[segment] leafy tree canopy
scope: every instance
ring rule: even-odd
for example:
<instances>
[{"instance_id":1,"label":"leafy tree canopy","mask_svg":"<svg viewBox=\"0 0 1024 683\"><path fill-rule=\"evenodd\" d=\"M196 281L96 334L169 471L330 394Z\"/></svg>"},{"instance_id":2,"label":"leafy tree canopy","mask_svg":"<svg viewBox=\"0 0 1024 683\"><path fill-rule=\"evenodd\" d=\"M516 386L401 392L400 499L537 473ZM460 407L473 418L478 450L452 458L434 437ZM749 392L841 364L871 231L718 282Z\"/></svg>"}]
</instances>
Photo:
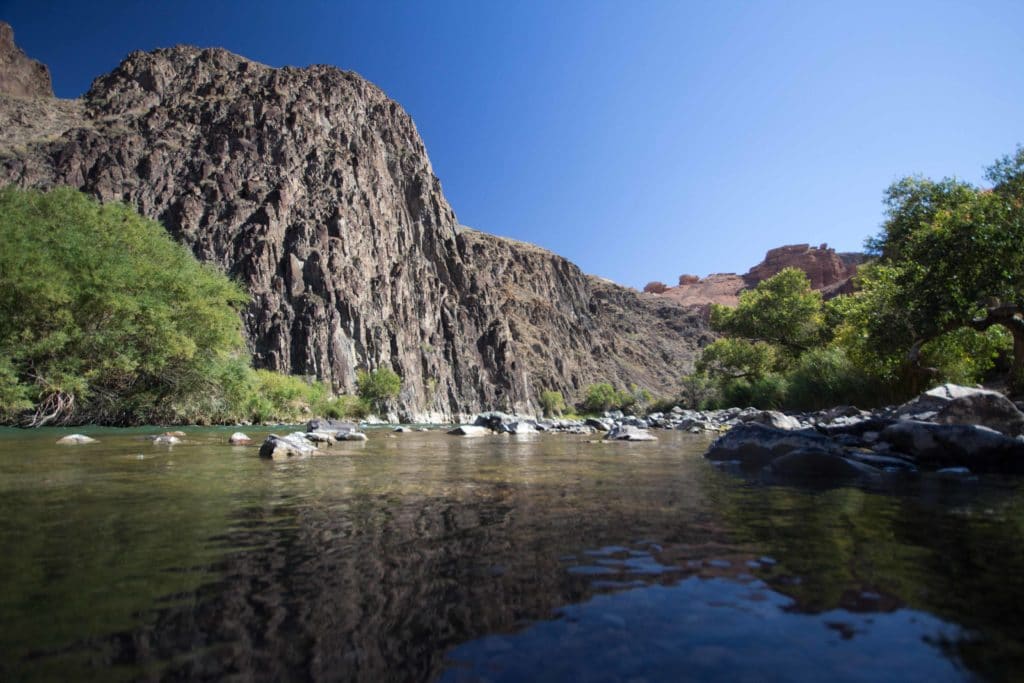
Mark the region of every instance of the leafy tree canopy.
<instances>
[{"instance_id":1,"label":"leafy tree canopy","mask_svg":"<svg viewBox=\"0 0 1024 683\"><path fill-rule=\"evenodd\" d=\"M0 190L0 410L8 415L28 409L31 424L59 423L83 412L99 422L172 419L182 403L227 401L223 388L233 375L241 383L247 364L238 311L248 300L242 290L214 268L198 263L187 249L172 240L162 227L120 204L102 205L72 189L58 188L46 193L8 188Z\"/></svg>"}]
</instances>

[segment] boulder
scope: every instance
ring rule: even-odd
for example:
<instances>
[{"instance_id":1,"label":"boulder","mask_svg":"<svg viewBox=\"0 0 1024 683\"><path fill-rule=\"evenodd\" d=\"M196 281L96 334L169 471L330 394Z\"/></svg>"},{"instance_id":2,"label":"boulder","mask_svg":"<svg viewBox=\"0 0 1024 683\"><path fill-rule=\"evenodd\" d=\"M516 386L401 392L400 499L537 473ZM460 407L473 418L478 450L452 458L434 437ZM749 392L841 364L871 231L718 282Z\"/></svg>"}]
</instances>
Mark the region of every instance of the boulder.
<instances>
[{"instance_id":1,"label":"boulder","mask_svg":"<svg viewBox=\"0 0 1024 683\"><path fill-rule=\"evenodd\" d=\"M490 433L490 430L485 427L476 425L460 425L446 432L451 435L470 437L484 436Z\"/></svg>"},{"instance_id":2,"label":"boulder","mask_svg":"<svg viewBox=\"0 0 1024 683\"><path fill-rule=\"evenodd\" d=\"M795 418L784 414L778 411L764 410L741 416L742 422L763 424L777 429L790 430L796 430L802 427L801 423Z\"/></svg>"},{"instance_id":3,"label":"boulder","mask_svg":"<svg viewBox=\"0 0 1024 683\"><path fill-rule=\"evenodd\" d=\"M584 424L595 429L606 432L612 429L614 423L611 419L591 417L586 419Z\"/></svg>"},{"instance_id":4,"label":"boulder","mask_svg":"<svg viewBox=\"0 0 1024 683\"><path fill-rule=\"evenodd\" d=\"M317 418L307 422L306 427L306 432L327 432L350 431L356 431L359 427L354 423L340 420L321 418Z\"/></svg>"},{"instance_id":5,"label":"boulder","mask_svg":"<svg viewBox=\"0 0 1024 683\"><path fill-rule=\"evenodd\" d=\"M977 472L1024 473L1024 441L1008 437L992 429L976 425L949 425L909 420L901 420L884 429L879 436L879 441L890 446L892 450L908 455L917 463L932 468L965 467Z\"/></svg>"},{"instance_id":6,"label":"boulder","mask_svg":"<svg viewBox=\"0 0 1024 683\"><path fill-rule=\"evenodd\" d=\"M656 441L658 438L651 434L647 430L631 425L617 425L611 429L605 437L606 440L630 441Z\"/></svg>"},{"instance_id":7,"label":"boulder","mask_svg":"<svg viewBox=\"0 0 1024 683\"><path fill-rule=\"evenodd\" d=\"M337 441L367 441L368 439L367 435L362 432L353 430L351 431L340 431L335 434L334 437Z\"/></svg>"},{"instance_id":8,"label":"boulder","mask_svg":"<svg viewBox=\"0 0 1024 683\"><path fill-rule=\"evenodd\" d=\"M243 445L250 444L253 440L245 434L241 432L235 432L230 436L228 441L230 445Z\"/></svg>"},{"instance_id":9,"label":"boulder","mask_svg":"<svg viewBox=\"0 0 1024 683\"><path fill-rule=\"evenodd\" d=\"M330 445L335 442L336 439L334 434L321 431L306 432L302 437L313 443L322 443ZM341 432L345 434L349 432Z\"/></svg>"},{"instance_id":10,"label":"boulder","mask_svg":"<svg viewBox=\"0 0 1024 683\"><path fill-rule=\"evenodd\" d=\"M99 442L96 439L82 434L72 434L59 438L56 443L66 445L77 445L95 443Z\"/></svg>"},{"instance_id":11,"label":"boulder","mask_svg":"<svg viewBox=\"0 0 1024 683\"><path fill-rule=\"evenodd\" d=\"M796 479L816 479L843 480L863 478L870 478L879 474L879 470L869 465L846 458L833 452L808 448L794 450L773 460L769 466L773 474Z\"/></svg>"},{"instance_id":12,"label":"boulder","mask_svg":"<svg viewBox=\"0 0 1024 683\"><path fill-rule=\"evenodd\" d=\"M176 445L181 443L181 439L179 437L168 434L162 434L152 438L153 445Z\"/></svg>"},{"instance_id":13,"label":"boulder","mask_svg":"<svg viewBox=\"0 0 1024 683\"><path fill-rule=\"evenodd\" d=\"M756 423L744 423L734 427L712 443L705 455L709 460L724 461L737 461L746 469L759 469L785 454L799 450L809 450L842 457L846 454L846 449L828 438L817 433L803 430L783 430Z\"/></svg>"},{"instance_id":14,"label":"boulder","mask_svg":"<svg viewBox=\"0 0 1024 683\"><path fill-rule=\"evenodd\" d=\"M534 434L540 431L534 424L528 421L516 421L504 425L505 430L507 433L520 435L525 434Z\"/></svg>"},{"instance_id":15,"label":"boulder","mask_svg":"<svg viewBox=\"0 0 1024 683\"><path fill-rule=\"evenodd\" d=\"M971 393L952 399L938 411L933 421L940 424L976 424L988 427L1009 436L1016 436L1024 432L1024 415L1013 402L1000 393L992 391L976 390Z\"/></svg>"},{"instance_id":16,"label":"boulder","mask_svg":"<svg viewBox=\"0 0 1024 683\"><path fill-rule=\"evenodd\" d=\"M483 427L492 431L499 432L507 432L506 425L518 421L515 417L499 411L493 411L491 412L479 414L473 422L473 426Z\"/></svg>"},{"instance_id":17,"label":"boulder","mask_svg":"<svg viewBox=\"0 0 1024 683\"><path fill-rule=\"evenodd\" d=\"M284 437L270 434L261 446L259 453L260 458L279 460L285 460L309 457L317 452L316 447L300 435L291 435Z\"/></svg>"}]
</instances>

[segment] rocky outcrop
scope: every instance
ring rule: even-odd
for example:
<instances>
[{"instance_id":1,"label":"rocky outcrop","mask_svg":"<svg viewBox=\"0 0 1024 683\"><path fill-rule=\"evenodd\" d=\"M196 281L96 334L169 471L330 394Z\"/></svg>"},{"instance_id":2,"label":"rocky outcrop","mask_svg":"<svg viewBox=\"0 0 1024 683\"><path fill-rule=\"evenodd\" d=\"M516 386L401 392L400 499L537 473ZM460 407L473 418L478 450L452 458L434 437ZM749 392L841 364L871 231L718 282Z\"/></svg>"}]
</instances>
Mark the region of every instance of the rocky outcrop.
<instances>
[{"instance_id":1,"label":"rocky outcrop","mask_svg":"<svg viewBox=\"0 0 1024 683\"><path fill-rule=\"evenodd\" d=\"M14 33L12 27L7 23L0 21L0 94L28 98L54 96L49 70L45 65L28 57L14 42Z\"/></svg>"},{"instance_id":2,"label":"rocky outcrop","mask_svg":"<svg viewBox=\"0 0 1024 683\"><path fill-rule=\"evenodd\" d=\"M850 291L851 278L855 275L857 268L866 258L864 254L854 253L839 253L825 244L815 247L805 244L783 246L769 250L762 262L756 265L743 275L731 273L709 275L706 279L686 274L679 276L679 286L665 290L661 294L688 305L706 305L712 303L735 306L740 293L777 274L787 267L795 267L807 273L812 289L821 291L826 298Z\"/></svg>"},{"instance_id":3,"label":"rocky outcrop","mask_svg":"<svg viewBox=\"0 0 1024 683\"><path fill-rule=\"evenodd\" d=\"M80 102L0 99L0 183L39 188L70 184L106 201L122 201L161 223L201 260L215 265L243 283L253 298L243 317L248 341L257 366L327 380L339 391L354 392L357 370L391 367L404 378L397 414L406 420L436 421L489 408L533 412L541 390L560 390L570 401L590 382L634 383L660 394L671 394L707 334L698 314L677 303L651 297L587 276L567 260L532 246L459 229L412 120L393 100L357 75L326 66L274 69L222 50L178 47L129 55L112 73L98 78Z\"/></svg>"}]
</instances>

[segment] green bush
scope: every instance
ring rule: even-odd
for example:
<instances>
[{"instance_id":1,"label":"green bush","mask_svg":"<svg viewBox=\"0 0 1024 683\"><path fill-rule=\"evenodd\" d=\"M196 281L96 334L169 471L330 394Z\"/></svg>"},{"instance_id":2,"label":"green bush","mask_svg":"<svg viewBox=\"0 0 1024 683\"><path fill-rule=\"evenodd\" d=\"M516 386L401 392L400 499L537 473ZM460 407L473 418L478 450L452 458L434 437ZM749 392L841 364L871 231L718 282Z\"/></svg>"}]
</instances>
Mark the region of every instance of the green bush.
<instances>
[{"instance_id":1,"label":"green bush","mask_svg":"<svg viewBox=\"0 0 1024 683\"><path fill-rule=\"evenodd\" d=\"M46 193L9 188L0 189L0 412L10 415L26 410L25 423L37 425L89 420L104 423L177 420L179 410L189 414L220 413L230 402L216 378L236 360L247 361L238 311L248 299L241 289L213 267L200 264L186 248L172 240L162 227L120 204L102 205L74 190L62 187Z\"/></svg>"},{"instance_id":2,"label":"green bush","mask_svg":"<svg viewBox=\"0 0 1024 683\"><path fill-rule=\"evenodd\" d=\"M401 377L390 368L383 367L372 371L359 371L357 378L357 385L358 395L373 409L381 413L386 411L388 402L399 395L401 387Z\"/></svg>"},{"instance_id":3,"label":"green bush","mask_svg":"<svg viewBox=\"0 0 1024 683\"><path fill-rule=\"evenodd\" d=\"M543 391L540 396L540 401L545 417L552 417L557 415L561 415L566 408L566 404L563 395L557 391Z\"/></svg>"}]
</instances>

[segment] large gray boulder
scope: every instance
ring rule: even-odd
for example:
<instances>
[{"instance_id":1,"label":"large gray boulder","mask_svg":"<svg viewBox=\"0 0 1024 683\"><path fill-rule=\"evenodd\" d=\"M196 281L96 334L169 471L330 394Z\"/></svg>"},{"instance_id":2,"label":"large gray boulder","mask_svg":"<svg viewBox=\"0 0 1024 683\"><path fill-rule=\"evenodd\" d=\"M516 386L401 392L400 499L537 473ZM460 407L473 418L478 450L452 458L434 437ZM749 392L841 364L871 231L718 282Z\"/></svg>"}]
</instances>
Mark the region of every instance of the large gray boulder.
<instances>
[{"instance_id":1,"label":"large gray boulder","mask_svg":"<svg viewBox=\"0 0 1024 683\"><path fill-rule=\"evenodd\" d=\"M777 429L792 430L796 430L802 427L801 423L795 418L784 414L778 411L768 410L763 410L746 415L740 416L741 421L748 423L754 423L763 424Z\"/></svg>"},{"instance_id":2,"label":"large gray boulder","mask_svg":"<svg viewBox=\"0 0 1024 683\"><path fill-rule=\"evenodd\" d=\"M799 450L813 451L842 457L847 449L824 436L811 431L778 429L757 423L744 423L734 427L712 443L705 455L708 459L718 461L737 461L745 469L759 469L769 464L776 459L791 452Z\"/></svg>"},{"instance_id":3,"label":"large gray boulder","mask_svg":"<svg viewBox=\"0 0 1024 683\"><path fill-rule=\"evenodd\" d=\"M286 437L270 434L261 446L259 456L266 459L281 460L299 459L311 456L318 452L315 446L300 435L290 435Z\"/></svg>"},{"instance_id":4,"label":"large gray boulder","mask_svg":"<svg viewBox=\"0 0 1024 683\"><path fill-rule=\"evenodd\" d=\"M1009 436L1016 436L1024 432L1024 414L1005 396L995 391L975 390L974 392L951 400L937 412L934 421L940 424L975 424L988 427Z\"/></svg>"},{"instance_id":5,"label":"large gray boulder","mask_svg":"<svg viewBox=\"0 0 1024 683\"><path fill-rule=\"evenodd\" d=\"M918 464L931 468L966 467L976 472L1024 473L1024 441L1008 437L992 429L976 425L949 425L902 419L881 431L879 441L889 445L893 451L908 455Z\"/></svg>"}]
</instances>

